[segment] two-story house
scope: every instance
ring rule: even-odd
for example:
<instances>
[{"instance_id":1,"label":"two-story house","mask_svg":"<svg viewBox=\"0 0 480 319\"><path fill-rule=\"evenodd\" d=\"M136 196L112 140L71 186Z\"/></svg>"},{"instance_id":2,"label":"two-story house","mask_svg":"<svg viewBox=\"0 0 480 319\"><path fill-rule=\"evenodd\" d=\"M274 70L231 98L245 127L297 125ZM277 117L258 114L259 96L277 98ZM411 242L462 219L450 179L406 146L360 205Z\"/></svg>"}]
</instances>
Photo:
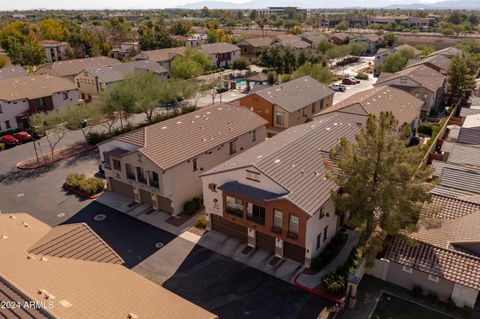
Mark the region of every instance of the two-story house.
<instances>
[{"instance_id":1,"label":"two-story house","mask_svg":"<svg viewBox=\"0 0 480 319\"><path fill-rule=\"evenodd\" d=\"M287 128L310 121L313 115L320 111L329 107L333 104L333 97L335 92L326 86L309 76L303 76L303 77L274 86L255 91L247 96L241 98L237 101L240 105L248 107L254 112L261 116L268 121L268 131L269 135L273 135Z\"/></svg>"},{"instance_id":2,"label":"two-story house","mask_svg":"<svg viewBox=\"0 0 480 319\"><path fill-rule=\"evenodd\" d=\"M241 56L246 58L251 63L256 63L259 55L262 49L267 47L271 45L272 39L268 37L257 38L247 39L239 43L238 46L241 50Z\"/></svg>"},{"instance_id":3,"label":"two-story house","mask_svg":"<svg viewBox=\"0 0 480 319\"><path fill-rule=\"evenodd\" d=\"M43 48L45 53L46 61L50 63L53 62L57 61L66 60L67 58L66 52L68 47L68 43L54 40L43 40L39 42L41 43L40 44Z\"/></svg>"},{"instance_id":4,"label":"two-story house","mask_svg":"<svg viewBox=\"0 0 480 319\"><path fill-rule=\"evenodd\" d=\"M213 65L216 67L224 67L232 65L232 63L240 57L241 53L241 49L237 46L230 43L222 42L217 43L204 44L200 46L200 49L213 58Z\"/></svg>"},{"instance_id":5,"label":"two-story house","mask_svg":"<svg viewBox=\"0 0 480 319\"><path fill-rule=\"evenodd\" d=\"M74 78L81 72L87 68L94 67L99 67L111 65L120 64L120 61L112 58L103 56L93 57L88 58L58 61L44 65L37 70L35 74L47 74L58 77L66 78L74 82Z\"/></svg>"},{"instance_id":6,"label":"two-story house","mask_svg":"<svg viewBox=\"0 0 480 319\"><path fill-rule=\"evenodd\" d=\"M425 102L421 115L423 117L428 116L431 112L440 108L442 104L446 86L446 77L442 74L427 66L423 65L407 68L401 71L393 73L388 73L382 72L379 77L375 85L375 87L388 85L405 91Z\"/></svg>"},{"instance_id":7,"label":"two-story house","mask_svg":"<svg viewBox=\"0 0 480 319\"><path fill-rule=\"evenodd\" d=\"M182 212L184 203L202 195L202 187L199 175L205 171L263 141L266 136L266 121L244 107L237 107L225 104L217 104L212 106L129 132L102 143L98 146L106 177L108 189L129 198L133 201L145 203L161 211L177 215Z\"/></svg>"},{"instance_id":8,"label":"two-story house","mask_svg":"<svg viewBox=\"0 0 480 319\"><path fill-rule=\"evenodd\" d=\"M377 49L378 50L375 55L374 65L378 65L382 64L387 56L394 54L402 50L410 50L413 54L413 58L411 59L412 63L417 62L421 57L421 51L412 46L411 46L407 44L403 44L394 47Z\"/></svg>"},{"instance_id":9,"label":"two-story house","mask_svg":"<svg viewBox=\"0 0 480 319\"><path fill-rule=\"evenodd\" d=\"M398 122L398 128L399 130L406 124L410 125L413 133L415 133L420 117L421 110L425 103L422 99L417 98L402 90L389 86L380 86L357 93L335 104L331 107L320 112L315 117L315 119L328 117L334 114L338 114L352 123L361 127L365 125L369 115L379 116L381 112L390 112L394 115Z\"/></svg>"},{"instance_id":10,"label":"two-story house","mask_svg":"<svg viewBox=\"0 0 480 319\"><path fill-rule=\"evenodd\" d=\"M134 61L144 60L148 60L153 61L157 63L161 66L170 71L171 64L174 58L179 55L181 56L185 55L186 47L182 46L182 47L167 48L163 49L143 51L134 57Z\"/></svg>"},{"instance_id":11,"label":"two-story house","mask_svg":"<svg viewBox=\"0 0 480 319\"><path fill-rule=\"evenodd\" d=\"M367 49L365 53L370 55L371 54L375 54L377 51L380 38L379 36L373 33L369 34L364 34L354 37L351 38L349 42L352 43L356 43L360 42L361 43L365 43L368 45Z\"/></svg>"},{"instance_id":12,"label":"two-story house","mask_svg":"<svg viewBox=\"0 0 480 319\"><path fill-rule=\"evenodd\" d=\"M79 93L77 88L74 83L66 79L56 77L48 75L41 75L37 76L29 76L0 80L0 131L5 131L19 128L23 129L29 126L28 119L31 114L39 112L43 112L78 104L79 100Z\"/></svg>"},{"instance_id":13,"label":"two-story house","mask_svg":"<svg viewBox=\"0 0 480 319\"><path fill-rule=\"evenodd\" d=\"M168 78L168 70L164 68L155 62L147 60L143 60L139 61L136 61L117 64L111 66L95 67L85 69L74 78L83 100L90 101L102 92L111 88L114 84L124 80L127 77L135 73L149 71L161 78Z\"/></svg>"},{"instance_id":14,"label":"two-story house","mask_svg":"<svg viewBox=\"0 0 480 319\"><path fill-rule=\"evenodd\" d=\"M334 167L329 158L329 151L343 137L353 141L359 129L336 114L326 119L317 120L290 128L202 174L204 206L209 228L237 238L249 246L262 248L271 251L278 257L288 258L309 266L312 258L319 254L348 217L336 210L331 192L337 190L336 183L326 176Z\"/></svg>"}]
</instances>

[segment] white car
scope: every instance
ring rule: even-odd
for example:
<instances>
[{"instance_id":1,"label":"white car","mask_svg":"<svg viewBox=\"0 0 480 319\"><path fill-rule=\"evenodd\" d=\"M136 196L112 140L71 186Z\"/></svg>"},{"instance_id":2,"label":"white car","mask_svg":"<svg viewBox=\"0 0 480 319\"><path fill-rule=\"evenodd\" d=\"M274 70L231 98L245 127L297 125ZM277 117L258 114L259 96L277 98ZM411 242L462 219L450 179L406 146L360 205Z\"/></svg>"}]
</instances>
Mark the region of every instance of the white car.
<instances>
[{"instance_id":1,"label":"white car","mask_svg":"<svg viewBox=\"0 0 480 319\"><path fill-rule=\"evenodd\" d=\"M332 84L334 85L330 85L330 88L335 91L341 92L345 92L347 88L346 87L345 85L339 84Z\"/></svg>"}]
</instances>

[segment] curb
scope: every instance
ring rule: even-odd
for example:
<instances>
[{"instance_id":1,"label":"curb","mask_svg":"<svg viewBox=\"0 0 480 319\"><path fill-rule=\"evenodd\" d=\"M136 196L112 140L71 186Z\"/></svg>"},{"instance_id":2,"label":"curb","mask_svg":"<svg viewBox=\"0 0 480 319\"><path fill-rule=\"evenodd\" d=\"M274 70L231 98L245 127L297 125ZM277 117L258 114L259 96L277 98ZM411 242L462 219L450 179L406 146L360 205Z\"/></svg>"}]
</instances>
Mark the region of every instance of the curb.
<instances>
[{"instance_id":1,"label":"curb","mask_svg":"<svg viewBox=\"0 0 480 319\"><path fill-rule=\"evenodd\" d=\"M84 194L84 193L70 187L65 182L63 185L63 186L67 192L70 192L82 197L89 199L96 199L99 195L103 193L104 192L101 192L95 195L90 195Z\"/></svg>"},{"instance_id":2,"label":"curb","mask_svg":"<svg viewBox=\"0 0 480 319\"><path fill-rule=\"evenodd\" d=\"M298 283L298 279L301 274L302 273L298 273L294 278L294 285L299 288L306 291L311 293L328 300L334 302L338 304L343 304L344 301L340 299L335 298L325 294L318 291L302 285L303 284Z\"/></svg>"},{"instance_id":3,"label":"curb","mask_svg":"<svg viewBox=\"0 0 480 319\"><path fill-rule=\"evenodd\" d=\"M63 160L92 150L96 148L97 146L98 145L94 145L85 149L71 153L65 155L52 161L29 167L22 167L21 164L27 161L34 160L35 158L28 159L20 162L16 164L16 168L22 170L32 170L37 169L51 165L55 163Z\"/></svg>"}]
</instances>

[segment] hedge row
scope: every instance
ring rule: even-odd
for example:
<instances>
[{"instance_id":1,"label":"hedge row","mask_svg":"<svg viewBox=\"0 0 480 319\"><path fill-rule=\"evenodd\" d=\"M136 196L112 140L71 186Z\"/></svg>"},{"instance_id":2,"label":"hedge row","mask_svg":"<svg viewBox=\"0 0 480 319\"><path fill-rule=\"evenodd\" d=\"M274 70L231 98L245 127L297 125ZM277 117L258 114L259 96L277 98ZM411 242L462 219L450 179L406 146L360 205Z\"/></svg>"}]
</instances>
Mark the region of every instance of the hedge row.
<instances>
[{"instance_id":1,"label":"hedge row","mask_svg":"<svg viewBox=\"0 0 480 319\"><path fill-rule=\"evenodd\" d=\"M186 202L185 201L183 208L183 212L187 214L188 215L192 215L196 213L202 206L202 199L197 197L196 197L191 200Z\"/></svg>"},{"instance_id":2,"label":"hedge row","mask_svg":"<svg viewBox=\"0 0 480 319\"><path fill-rule=\"evenodd\" d=\"M317 271L323 269L332 260L337 256L344 246L347 240L348 236L343 232L339 231L331 240L320 254L312 259L310 269L313 271Z\"/></svg>"},{"instance_id":3,"label":"hedge row","mask_svg":"<svg viewBox=\"0 0 480 319\"><path fill-rule=\"evenodd\" d=\"M67 186L87 195L91 196L99 193L104 190L105 186L104 180L95 177L91 177L87 178L84 174L72 173L67 176L66 181Z\"/></svg>"}]
</instances>

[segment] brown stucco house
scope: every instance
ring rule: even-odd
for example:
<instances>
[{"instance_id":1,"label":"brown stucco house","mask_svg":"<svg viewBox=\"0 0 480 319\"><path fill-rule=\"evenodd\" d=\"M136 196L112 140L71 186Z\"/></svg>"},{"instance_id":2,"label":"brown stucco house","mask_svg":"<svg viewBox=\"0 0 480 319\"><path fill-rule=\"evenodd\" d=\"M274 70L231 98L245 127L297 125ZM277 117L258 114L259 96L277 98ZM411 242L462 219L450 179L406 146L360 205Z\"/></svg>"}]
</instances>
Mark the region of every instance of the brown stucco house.
<instances>
[{"instance_id":1,"label":"brown stucco house","mask_svg":"<svg viewBox=\"0 0 480 319\"><path fill-rule=\"evenodd\" d=\"M247 58L250 63L256 63L259 55L262 49L267 47L271 45L272 39L268 37L263 37L259 38L255 38L247 39L241 42L237 45L241 50L241 56Z\"/></svg>"},{"instance_id":2,"label":"brown stucco house","mask_svg":"<svg viewBox=\"0 0 480 319\"><path fill-rule=\"evenodd\" d=\"M185 54L186 46L182 46L180 47L169 48L154 50L149 50L141 52L133 58L135 61L144 60L149 60L157 63L165 69L170 70L171 64L174 58L179 55L182 56Z\"/></svg>"},{"instance_id":3,"label":"brown stucco house","mask_svg":"<svg viewBox=\"0 0 480 319\"><path fill-rule=\"evenodd\" d=\"M129 132L102 143L98 146L106 177L108 189L133 201L145 204L157 210L174 215L180 214L183 210L183 205L195 197L200 197L202 192L201 182L199 175L211 168L263 141L266 136L266 121L246 108L221 103Z\"/></svg>"},{"instance_id":4,"label":"brown stucco house","mask_svg":"<svg viewBox=\"0 0 480 319\"><path fill-rule=\"evenodd\" d=\"M308 76L303 77L270 87L258 90L236 101L239 105L248 107L254 112L264 118L268 123L268 134L273 135L287 128L310 121L314 115L321 110L328 108L333 104L333 97L335 92L325 85Z\"/></svg>"},{"instance_id":5,"label":"brown stucco house","mask_svg":"<svg viewBox=\"0 0 480 319\"><path fill-rule=\"evenodd\" d=\"M353 140L359 129L338 115L327 118L316 120L287 129L254 147L215 167L201 175L205 210L208 221L208 228L239 239L246 246L262 248L274 253L276 257L291 259L310 267L311 259L319 254L348 217L336 210L331 192L337 190L336 184L326 177L332 166L329 157L329 150L343 137Z\"/></svg>"}]
</instances>

